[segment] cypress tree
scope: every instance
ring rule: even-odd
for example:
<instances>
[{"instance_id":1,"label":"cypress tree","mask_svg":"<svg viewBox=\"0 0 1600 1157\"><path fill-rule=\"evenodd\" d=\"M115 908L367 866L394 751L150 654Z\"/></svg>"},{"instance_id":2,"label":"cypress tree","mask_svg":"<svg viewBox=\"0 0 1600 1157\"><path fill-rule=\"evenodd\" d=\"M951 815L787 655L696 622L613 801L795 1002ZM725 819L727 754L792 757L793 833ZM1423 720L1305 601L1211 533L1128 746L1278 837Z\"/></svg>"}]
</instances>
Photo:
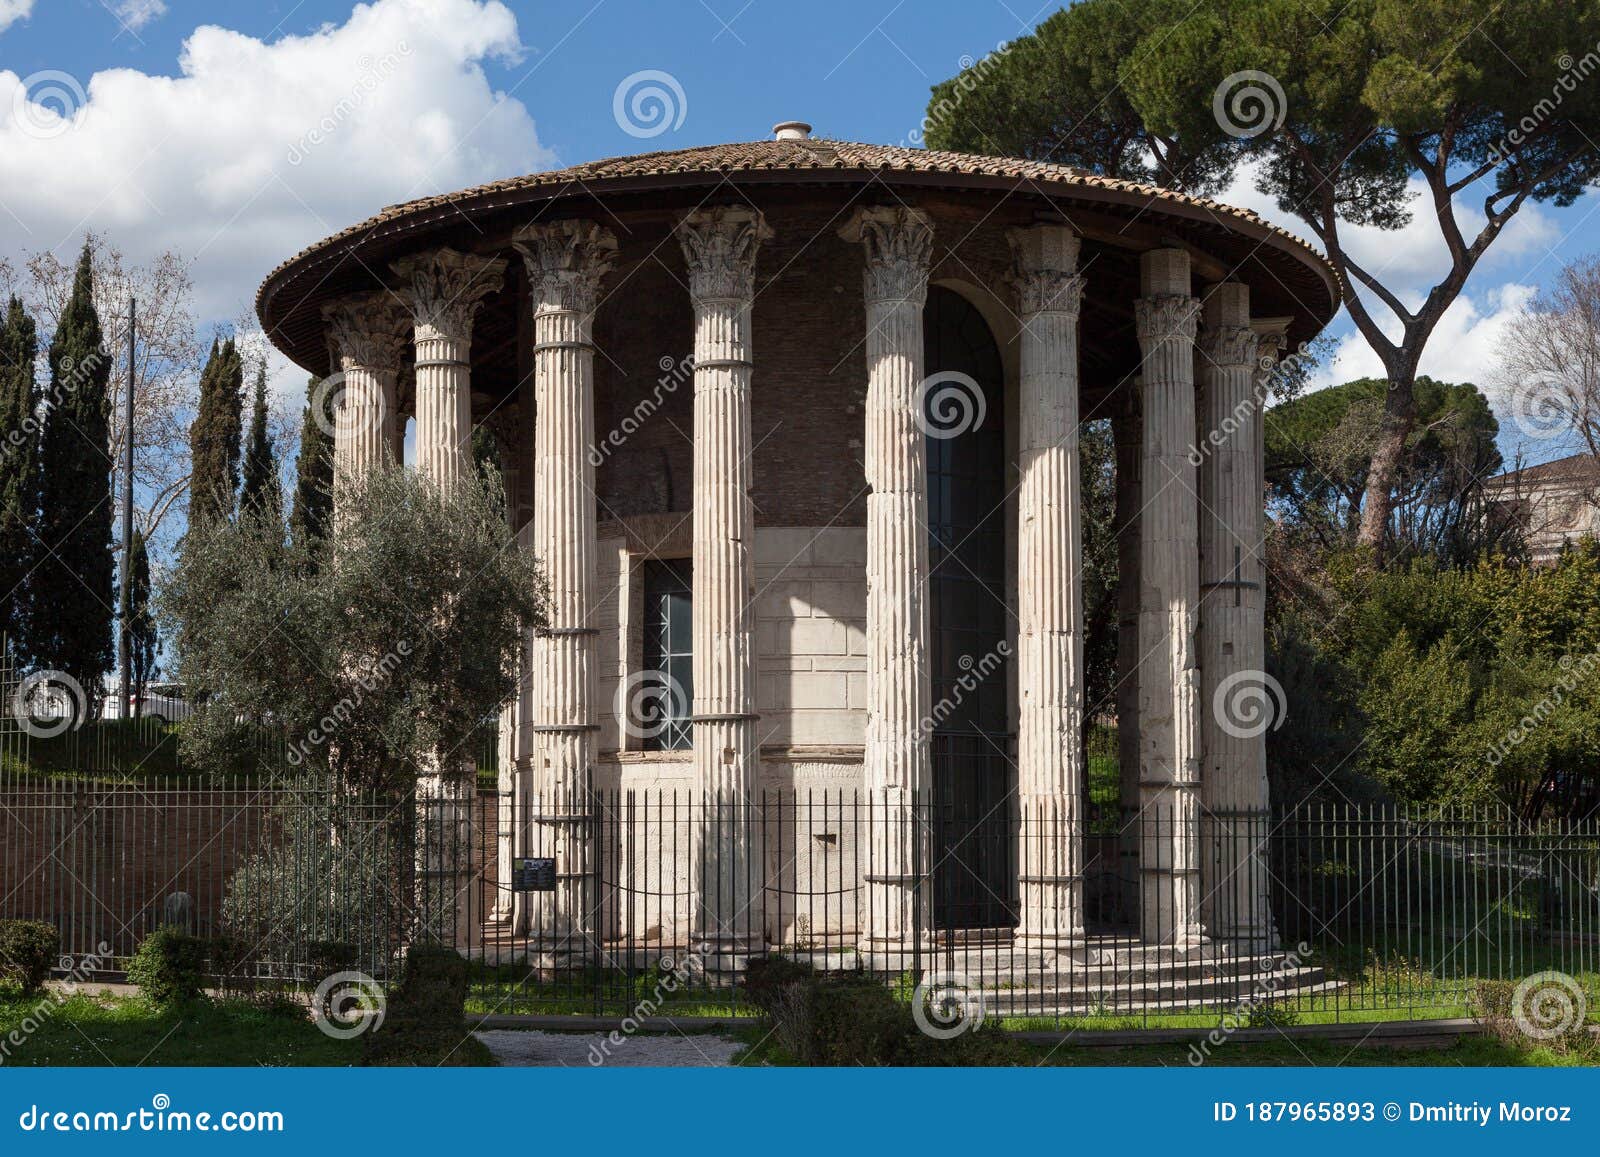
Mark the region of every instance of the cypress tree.
<instances>
[{"instance_id":1,"label":"cypress tree","mask_svg":"<svg viewBox=\"0 0 1600 1157\"><path fill-rule=\"evenodd\" d=\"M36 666L64 672L78 682L93 707L102 695L101 677L112 667L114 652L113 611L116 601L113 577L112 524L114 506L111 479L109 412L110 357L103 346L101 325L92 300L91 252L86 244L77 267L72 293L51 341L48 354L50 381L41 443L39 501L37 525L41 557L30 584L29 647Z\"/></svg>"},{"instance_id":2,"label":"cypress tree","mask_svg":"<svg viewBox=\"0 0 1600 1157\"><path fill-rule=\"evenodd\" d=\"M327 535L331 528L333 475L333 459L331 390L319 395L320 380L314 377L307 384L307 404L303 414L300 445L296 466L296 483L290 529L294 546L314 549ZM320 416L314 409L321 406Z\"/></svg>"},{"instance_id":3,"label":"cypress tree","mask_svg":"<svg viewBox=\"0 0 1600 1157\"><path fill-rule=\"evenodd\" d=\"M190 428L191 474L190 481L190 522L203 523L215 509L217 492L224 467L214 434L216 401L220 368L220 342L214 337L209 355L201 373L199 384L199 398L195 418Z\"/></svg>"},{"instance_id":4,"label":"cypress tree","mask_svg":"<svg viewBox=\"0 0 1600 1157\"><path fill-rule=\"evenodd\" d=\"M214 339L212 351L201 374L198 409L190 433L191 456L190 521L197 523L232 516L240 480L240 463L243 403L243 366L232 337L219 345Z\"/></svg>"},{"instance_id":5,"label":"cypress tree","mask_svg":"<svg viewBox=\"0 0 1600 1157\"><path fill-rule=\"evenodd\" d=\"M268 428L265 365L258 368L254 390L253 406L243 462L239 507L241 512L255 512L267 525L282 524L282 495L278 475L275 451Z\"/></svg>"},{"instance_id":6,"label":"cypress tree","mask_svg":"<svg viewBox=\"0 0 1600 1157\"><path fill-rule=\"evenodd\" d=\"M13 656L26 656L27 581L36 553L32 529L37 512L39 443L37 417L39 398L35 373L37 337L35 324L19 299L11 297L0 333L0 637L7 639Z\"/></svg>"},{"instance_id":7,"label":"cypress tree","mask_svg":"<svg viewBox=\"0 0 1600 1157\"><path fill-rule=\"evenodd\" d=\"M158 651L158 635L156 622L150 607L150 574L146 541L142 532L135 528L130 553L130 616L129 623L132 688L136 703L141 703L145 686L156 672L156 658Z\"/></svg>"}]
</instances>

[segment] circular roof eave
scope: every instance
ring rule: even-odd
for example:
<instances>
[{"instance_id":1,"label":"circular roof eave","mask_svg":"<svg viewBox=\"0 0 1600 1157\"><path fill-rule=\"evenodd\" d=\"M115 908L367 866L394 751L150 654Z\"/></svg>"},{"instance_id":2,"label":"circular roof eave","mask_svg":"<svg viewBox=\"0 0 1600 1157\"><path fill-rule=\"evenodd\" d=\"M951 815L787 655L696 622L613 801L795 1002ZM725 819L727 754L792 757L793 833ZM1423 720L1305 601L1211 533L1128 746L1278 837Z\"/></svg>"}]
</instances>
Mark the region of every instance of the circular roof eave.
<instances>
[{"instance_id":1,"label":"circular roof eave","mask_svg":"<svg viewBox=\"0 0 1600 1157\"><path fill-rule=\"evenodd\" d=\"M1326 301L1307 304L1311 333L1321 330L1341 304L1337 278L1323 256L1306 241L1248 211L1154 187L1087 174L1061 166L871 146L886 151L958 159L947 165L843 164L681 165L638 172L593 172L611 161L505 180L451 194L400 204L312 245L279 266L263 282L256 296L256 312L270 338L303 368L316 372L305 360L309 350L284 341L280 328L294 309L274 309L278 296L297 282L311 280L304 302L344 261L410 236L420 241L476 212L499 212L522 205L551 204L562 200L724 184L805 186L878 183L972 191L1011 192L1082 205L1129 208L1191 224L1219 227L1253 241L1315 275L1326 291ZM1001 162L1040 171L986 171ZM715 148L685 152L715 153Z\"/></svg>"}]
</instances>

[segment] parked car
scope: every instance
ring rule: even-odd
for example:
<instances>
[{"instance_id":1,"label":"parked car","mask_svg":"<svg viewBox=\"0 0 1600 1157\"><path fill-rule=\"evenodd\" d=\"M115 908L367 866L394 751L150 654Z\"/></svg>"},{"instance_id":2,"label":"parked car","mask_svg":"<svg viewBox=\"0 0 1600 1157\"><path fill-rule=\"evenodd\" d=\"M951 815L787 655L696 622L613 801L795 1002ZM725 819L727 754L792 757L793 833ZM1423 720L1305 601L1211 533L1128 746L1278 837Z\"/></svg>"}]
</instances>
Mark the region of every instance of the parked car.
<instances>
[{"instance_id":1,"label":"parked car","mask_svg":"<svg viewBox=\"0 0 1600 1157\"><path fill-rule=\"evenodd\" d=\"M152 683L146 685L142 695L129 694L129 715L165 723L176 722L189 718L194 712L194 706L185 699L183 685L174 683ZM104 702L103 717L109 719L118 718L117 697L113 694Z\"/></svg>"}]
</instances>

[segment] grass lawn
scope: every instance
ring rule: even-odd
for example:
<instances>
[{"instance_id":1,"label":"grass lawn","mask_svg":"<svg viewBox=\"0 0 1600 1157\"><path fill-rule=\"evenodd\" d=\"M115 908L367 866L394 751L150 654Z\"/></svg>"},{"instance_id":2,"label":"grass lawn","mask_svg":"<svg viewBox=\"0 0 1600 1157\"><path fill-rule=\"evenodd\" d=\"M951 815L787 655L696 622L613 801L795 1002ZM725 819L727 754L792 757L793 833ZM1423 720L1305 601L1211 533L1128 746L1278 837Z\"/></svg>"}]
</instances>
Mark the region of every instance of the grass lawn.
<instances>
[{"instance_id":1,"label":"grass lawn","mask_svg":"<svg viewBox=\"0 0 1600 1157\"><path fill-rule=\"evenodd\" d=\"M236 1066L257 1065L348 1066L362 1063L362 1040L335 1040L322 1033L307 1016L292 1009L270 1010L242 1001L197 1002L179 1009L159 1010L138 998L79 994L57 1003L48 997L0 996L0 1061L5 1065L54 1066ZM1577 1058L1540 1047L1513 1047L1494 1039L1473 1037L1446 1049L1354 1048L1350 1043L1314 1040L1230 1041L1212 1048L1207 1064L1229 1066L1543 1066L1595 1064L1600 1057ZM1190 1066L1191 1054L1187 1042L1110 1048L1069 1041L1059 1044L1025 1044L1033 1064L1049 1066ZM390 1063L410 1065L493 1065L485 1046L463 1032L391 1059ZM762 1023L748 1023L730 1031L747 1046L736 1064L789 1066L795 1063Z\"/></svg>"},{"instance_id":2,"label":"grass lawn","mask_svg":"<svg viewBox=\"0 0 1600 1157\"><path fill-rule=\"evenodd\" d=\"M79 994L58 1002L48 994L25 998L7 994L0 999L0 1064L34 1066L348 1066L362 1063L362 1039L336 1040L324 1034L301 1008L266 1009L243 1001L201 1001L171 1010L158 1009L139 998ZM485 1047L463 1029L460 1041L403 1055L396 1064L494 1064Z\"/></svg>"}]
</instances>

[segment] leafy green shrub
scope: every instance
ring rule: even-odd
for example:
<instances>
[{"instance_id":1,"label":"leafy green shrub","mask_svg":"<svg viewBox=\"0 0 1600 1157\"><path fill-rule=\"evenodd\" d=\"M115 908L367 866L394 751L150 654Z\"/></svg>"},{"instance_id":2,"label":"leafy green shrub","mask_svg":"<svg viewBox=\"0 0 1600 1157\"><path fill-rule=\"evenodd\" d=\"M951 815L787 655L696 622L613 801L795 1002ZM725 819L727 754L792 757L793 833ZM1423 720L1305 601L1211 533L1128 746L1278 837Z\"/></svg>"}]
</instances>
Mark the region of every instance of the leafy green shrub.
<instances>
[{"instance_id":1,"label":"leafy green shrub","mask_svg":"<svg viewBox=\"0 0 1600 1157\"><path fill-rule=\"evenodd\" d=\"M256 956L280 964L306 964L313 978L358 967L380 972L401 935L406 919L395 883L404 876L403 833L392 829L388 820L356 799L332 796L324 782L308 779L289 795L276 816L283 837L271 847L253 856L232 875L222 906L223 924L230 937L251 945Z\"/></svg>"},{"instance_id":2,"label":"leafy green shrub","mask_svg":"<svg viewBox=\"0 0 1600 1157\"><path fill-rule=\"evenodd\" d=\"M161 928L146 936L127 967L127 978L155 1005L166 1007L197 999L204 988L209 947L206 940L169 928Z\"/></svg>"},{"instance_id":3,"label":"leafy green shrub","mask_svg":"<svg viewBox=\"0 0 1600 1157\"><path fill-rule=\"evenodd\" d=\"M1550 1034L1530 1035L1527 1017L1537 1011L1533 1009L1523 1009L1523 1018L1519 1020L1516 1004L1518 985L1512 981L1498 980L1484 980L1474 985L1471 1000L1474 1015L1489 1033L1504 1044L1520 1050L1541 1045L1560 1055L1577 1055L1592 1059L1600 1055L1600 1044L1581 1017L1575 1016L1559 1025L1560 1031L1552 1030ZM1526 993L1523 1000L1530 1000Z\"/></svg>"},{"instance_id":4,"label":"leafy green shrub","mask_svg":"<svg viewBox=\"0 0 1600 1157\"><path fill-rule=\"evenodd\" d=\"M817 976L813 969L781 955L771 955L750 960L743 977L743 987L748 1000L768 1017L775 1017L780 1004L795 987L808 985Z\"/></svg>"},{"instance_id":5,"label":"leafy green shrub","mask_svg":"<svg viewBox=\"0 0 1600 1157\"><path fill-rule=\"evenodd\" d=\"M451 948L417 944L408 949L398 985L389 994L382 1023L374 1027L364 1038L364 1063L371 1065L419 1063L448 1064L480 1063L476 1053L459 1049L468 1034L464 1027L469 963Z\"/></svg>"},{"instance_id":6,"label":"leafy green shrub","mask_svg":"<svg viewBox=\"0 0 1600 1157\"><path fill-rule=\"evenodd\" d=\"M438 1025L443 1024L457 1029L463 1022L468 983L468 963L455 949L442 946L414 945L407 952L399 985L390 1006L393 1019L398 1024Z\"/></svg>"},{"instance_id":7,"label":"leafy green shrub","mask_svg":"<svg viewBox=\"0 0 1600 1157\"><path fill-rule=\"evenodd\" d=\"M900 1004L880 981L865 973L850 973L820 977L811 989L814 1042L812 1064L838 1067L913 1064L919 1036L907 1006Z\"/></svg>"},{"instance_id":8,"label":"leafy green shrub","mask_svg":"<svg viewBox=\"0 0 1600 1157\"><path fill-rule=\"evenodd\" d=\"M1361 680L1360 706L1369 723L1359 762L1397 798L1416 802L1500 806L1509 802L1526 818L1585 814L1600 796L1600 752L1592 741L1600 722L1600 606L1592 595L1600 581L1600 547L1588 538L1550 567L1515 567L1495 558L1458 571L1420 564L1376 575L1351 592L1352 604L1341 631L1343 661Z\"/></svg>"},{"instance_id":9,"label":"leafy green shrub","mask_svg":"<svg viewBox=\"0 0 1600 1157\"><path fill-rule=\"evenodd\" d=\"M749 1000L773 1022L776 1038L801 1064L821 1066L932 1066L1007 1065L1034 1063L1028 1048L997 1030L976 1029L948 1038L934 1038L920 1031L907 1004L895 995L909 996L905 982L892 989L879 978L862 971L821 973L780 956L750 962L744 982Z\"/></svg>"},{"instance_id":10,"label":"leafy green shrub","mask_svg":"<svg viewBox=\"0 0 1600 1157\"><path fill-rule=\"evenodd\" d=\"M18 986L25 996L36 992L48 977L59 950L59 931L52 925L44 922L27 920L2 920L0 924L0 978Z\"/></svg>"}]
</instances>

